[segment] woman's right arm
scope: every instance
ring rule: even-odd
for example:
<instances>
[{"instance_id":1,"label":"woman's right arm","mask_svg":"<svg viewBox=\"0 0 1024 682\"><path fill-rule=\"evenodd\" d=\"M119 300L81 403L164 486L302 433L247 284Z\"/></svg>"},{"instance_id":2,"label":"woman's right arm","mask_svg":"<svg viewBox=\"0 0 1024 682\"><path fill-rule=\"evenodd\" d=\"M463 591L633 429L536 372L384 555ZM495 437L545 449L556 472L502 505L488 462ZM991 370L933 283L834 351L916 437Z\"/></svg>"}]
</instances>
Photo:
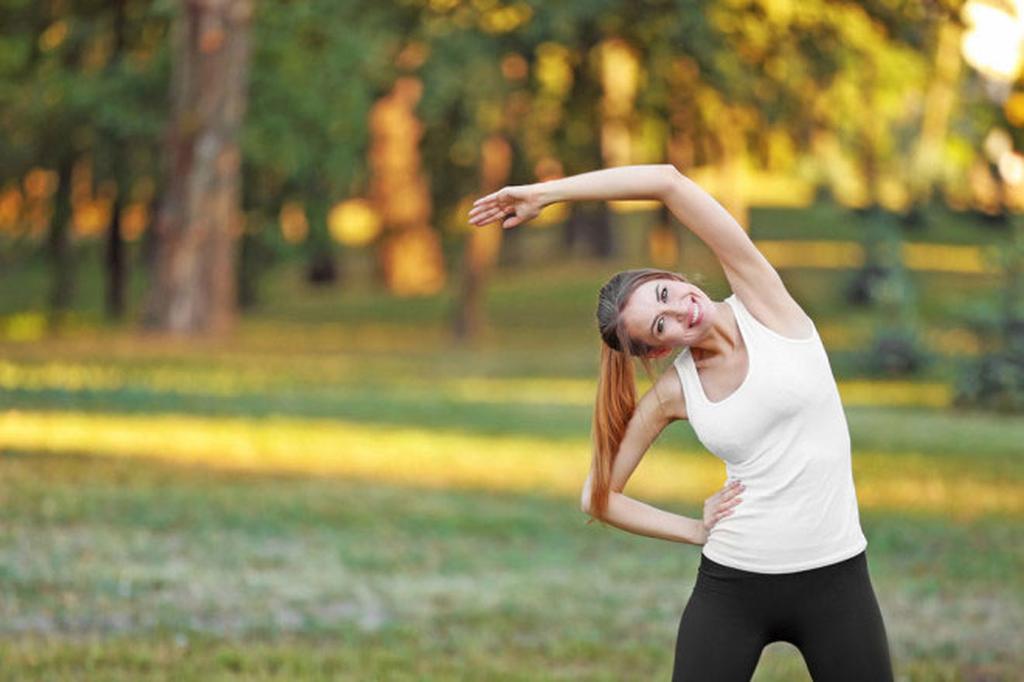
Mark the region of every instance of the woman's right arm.
<instances>
[{"instance_id":1,"label":"woman's right arm","mask_svg":"<svg viewBox=\"0 0 1024 682\"><path fill-rule=\"evenodd\" d=\"M606 515L602 520L611 525L632 533L670 541L700 545L706 544L707 532L701 520L696 519L668 512L631 498L619 492L610 491Z\"/></svg>"},{"instance_id":2,"label":"woman's right arm","mask_svg":"<svg viewBox=\"0 0 1024 682\"><path fill-rule=\"evenodd\" d=\"M601 520L620 529L637 534L672 541L700 545L706 542L709 529L721 518L732 513L731 509L742 500L737 496L743 488L733 485L728 486L706 500L703 519L695 519L668 512L631 498L622 493L627 481L648 449L660 433L669 423L686 417L685 404L676 371L671 365L638 402L613 463L607 511ZM590 490L591 480L588 476L581 498L581 509L589 514ZM666 398L663 402L658 399L659 394Z\"/></svg>"}]
</instances>

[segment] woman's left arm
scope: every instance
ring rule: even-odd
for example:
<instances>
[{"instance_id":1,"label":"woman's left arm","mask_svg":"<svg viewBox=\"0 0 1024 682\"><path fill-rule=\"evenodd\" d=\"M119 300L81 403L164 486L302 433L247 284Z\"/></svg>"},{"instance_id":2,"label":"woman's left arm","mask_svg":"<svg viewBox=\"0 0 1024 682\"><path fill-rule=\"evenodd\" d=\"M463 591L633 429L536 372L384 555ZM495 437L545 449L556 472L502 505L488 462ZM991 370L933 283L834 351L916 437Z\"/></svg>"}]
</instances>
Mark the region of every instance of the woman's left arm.
<instances>
[{"instance_id":1,"label":"woman's left arm","mask_svg":"<svg viewBox=\"0 0 1024 682\"><path fill-rule=\"evenodd\" d=\"M712 196L670 164L653 164L608 168L530 185L507 187L477 200L470 214L471 223L482 225L500 219L505 228L514 227L536 216L544 206L562 201L652 199L660 200L678 220L700 238L715 254L722 266L731 288L757 318L776 329L807 328L809 318L787 291L779 274L754 244L740 225Z\"/></svg>"},{"instance_id":2,"label":"woman's left arm","mask_svg":"<svg viewBox=\"0 0 1024 682\"><path fill-rule=\"evenodd\" d=\"M707 192L671 165L665 165L665 172L672 178L661 199L675 217L692 231L714 252L720 263L732 290L761 322L774 329L792 337L806 338L810 332L806 331L812 324L810 318L790 294L777 271L754 244L747 233L732 216Z\"/></svg>"}]
</instances>

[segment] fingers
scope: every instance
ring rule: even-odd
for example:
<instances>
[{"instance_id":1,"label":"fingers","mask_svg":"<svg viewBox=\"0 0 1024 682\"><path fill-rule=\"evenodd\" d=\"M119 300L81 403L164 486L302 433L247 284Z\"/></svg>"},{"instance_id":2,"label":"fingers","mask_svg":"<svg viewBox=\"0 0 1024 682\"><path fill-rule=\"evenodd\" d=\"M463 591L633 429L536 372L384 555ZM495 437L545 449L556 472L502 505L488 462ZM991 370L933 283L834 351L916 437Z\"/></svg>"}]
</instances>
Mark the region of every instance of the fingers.
<instances>
[{"instance_id":1,"label":"fingers","mask_svg":"<svg viewBox=\"0 0 1024 682\"><path fill-rule=\"evenodd\" d=\"M726 500L734 497L746 489L742 481L736 480L724 487L721 492L722 499Z\"/></svg>"},{"instance_id":2,"label":"fingers","mask_svg":"<svg viewBox=\"0 0 1024 682\"><path fill-rule=\"evenodd\" d=\"M720 510L710 516L710 520L706 520L704 524L705 528L709 530L715 526L718 521L731 515L734 510L730 509L726 510Z\"/></svg>"},{"instance_id":3,"label":"fingers","mask_svg":"<svg viewBox=\"0 0 1024 682\"><path fill-rule=\"evenodd\" d=\"M737 497L729 501L722 504L720 507L721 510L730 510L741 502L743 498Z\"/></svg>"},{"instance_id":4,"label":"fingers","mask_svg":"<svg viewBox=\"0 0 1024 682\"><path fill-rule=\"evenodd\" d=\"M737 494L743 490L745 490L745 487L740 480L735 480L725 485L707 500L726 499Z\"/></svg>"},{"instance_id":5,"label":"fingers","mask_svg":"<svg viewBox=\"0 0 1024 682\"><path fill-rule=\"evenodd\" d=\"M471 220L493 212L501 210L501 206L498 202L495 201L491 202L483 203L473 206L469 211L468 216Z\"/></svg>"},{"instance_id":6,"label":"fingers","mask_svg":"<svg viewBox=\"0 0 1024 682\"><path fill-rule=\"evenodd\" d=\"M514 202L514 198L506 188L503 189L475 200L471 209L471 213L474 211L484 211L496 208L502 206L506 206Z\"/></svg>"},{"instance_id":7,"label":"fingers","mask_svg":"<svg viewBox=\"0 0 1024 682\"><path fill-rule=\"evenodd\" d=\"M513 202L505 200L483 203L471 209L468 215L469 223L479 226L488 224L496 220L506 219L516 212Z\"/></svg>"},{"instance_id":8,"label":"fingers","mask_svg":"<svg viewBox=\"0 0 1024 682\"><path fill-rule=\"evenodd\" d=\"M709 528L715 525L719 520L733 514L737 505L744 499L738 495L745 490L745 485L738 479L727 484L719 491L707 499L705 505L705 526Z\"/></svg>"},{"instance_id":9,"label":"fingers","mask_svg":"<svg viewBox=\"0 0 1024 682\"><path fill-rule=\"evenodd\" d=\"M479 226L485 225L500 219L507 214L507 210L500 208L482 210L470 213L469 223Z\"/></svg>"},{"instance_id":10,"label":"fingers","mask_svg":"<svg viewBox=\"0 0 1024 682\"><path fill-rule=\"evenodd\" d=\"M718 506L713 515L715 520L731 515L735 511L734 507L742 501L742 498L736 498L729 502Z\"/></svg>"},{"instance_id":11,"label":"fingers","mask_svg":"<svg viewBox=\"0 0 1024 682\"><path fill-rule=\"evenodd\" d=\"M500 213L501 211L500 207L489 205L483 205L472 209L471 209L467 217L470 223L483 224L493 219L495 213Z\"/></svg>"},{"instance_id":12,"label":"fingers","mask_svg":"<svg viewBox=\"0 0 1024 682\"><path fill-rule=\"evenodd\" d=\"M742 498L738 497L746 488L742 482L737 480L726 486L720 494L719 503L723 509L730 509L740 502Z\"/></svg>"},{"instance_id":13,"label":"fingers","mask_svg":"<svg viewBox=\"0 0 1024 682\"><path fill-rule=\"evenodd\" d=\"M482 204L486 204L494 201L501 195L505 188L501 189L479 198L474 201L474 207Z\"/></svg>"}]
</instances>

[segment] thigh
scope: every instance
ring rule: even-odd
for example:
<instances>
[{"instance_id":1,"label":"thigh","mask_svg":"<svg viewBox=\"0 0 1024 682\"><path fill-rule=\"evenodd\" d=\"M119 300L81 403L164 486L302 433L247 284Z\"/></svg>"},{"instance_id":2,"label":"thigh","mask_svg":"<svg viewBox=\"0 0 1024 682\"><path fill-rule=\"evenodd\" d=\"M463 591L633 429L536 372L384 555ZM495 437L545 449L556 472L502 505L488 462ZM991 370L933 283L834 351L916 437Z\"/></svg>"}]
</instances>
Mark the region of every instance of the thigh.
<instances>
[{"instance_id":1,"label":"thigh","mask_svg":"<svg viewBox=\"0 0 1024 682\"><path fill-rule=\"evenodd\" d=\"M765 645L765 629L757 612L741 594L727 592L714 583L710 585L704 575L699 577L680 619L677 637L672 681L677 682L749 682Z\"/></svg>"},{"instance_id":2,"label":"thigh","mask_svg":"<svg viewBox=\"0 0 1024 682\"><path fill-rule=\"evenodd\" d=\"M823 581L821 590L808 591L806 601L800 605L800 614L795 644L803 655L814 682L858 682L864 680L892 682L893 674L888 639L883 619L869 575L865 555L862 553L853 559L845 561Z\"/></svg>"}]
</instances>

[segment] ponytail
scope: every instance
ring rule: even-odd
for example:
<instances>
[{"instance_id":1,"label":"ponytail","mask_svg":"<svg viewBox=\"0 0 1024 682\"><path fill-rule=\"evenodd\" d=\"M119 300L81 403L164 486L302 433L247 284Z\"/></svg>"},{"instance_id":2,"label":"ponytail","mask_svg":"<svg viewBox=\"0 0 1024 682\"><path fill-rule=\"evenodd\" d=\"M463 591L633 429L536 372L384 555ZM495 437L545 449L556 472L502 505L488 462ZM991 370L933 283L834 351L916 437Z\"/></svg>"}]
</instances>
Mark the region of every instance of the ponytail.
<instances>
[{"instance_id":1,"label":"ponytail","mask_svg":"<svg viewBox=\"0 0 1024 682\"><path fill-rule=\"evenodd\" d=\"M636 405L636 389L633 365L627 353L616 350L603 343L601 347L600 372L592 428L593 452L589 509L592 517L600 519L606 514L611 483L612 465Z\"/></svg>"},{"instance_id":2,"label":"ponytail","mask_svg":"<svg viewBox=\"0 0 1024 682\"><path fill-rule=\"evenodd\" d=\"M689 282L682 274L649 268L618 272L600 288L597 311L598 330L602 338L598 386L592 428L593 450L590 480L589 525L594 519L603 520L607 513L614 461L637 403L635 374L631 355L638 358L653 386L656 382L649 354L652 349L646 343L630 340L621 323L621 312L634 289L645 281L660 278Z\"/></svg>"}]
</instances>

